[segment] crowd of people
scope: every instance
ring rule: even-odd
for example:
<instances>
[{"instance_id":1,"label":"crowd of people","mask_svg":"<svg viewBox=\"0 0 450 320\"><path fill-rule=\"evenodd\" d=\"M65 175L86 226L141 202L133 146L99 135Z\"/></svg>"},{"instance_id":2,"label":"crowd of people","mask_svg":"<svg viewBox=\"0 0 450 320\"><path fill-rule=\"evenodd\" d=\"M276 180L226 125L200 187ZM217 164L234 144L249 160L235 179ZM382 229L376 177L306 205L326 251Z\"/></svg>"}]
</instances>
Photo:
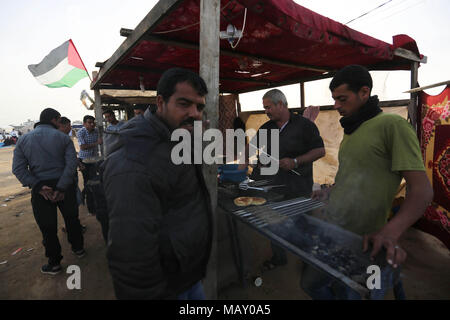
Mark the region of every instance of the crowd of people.
<instances>
[{"instance_id":1,"label":"crowd of people","mask_svg":"<svg viewBox=\"0 0 450 320\"><path fill-rule=\"evenodd\" d=\"M37 128L20 138L14 151L13 172L23 185L32 188L31 201L35 218L42 233L48 263L41 267L42 273L55 274L61 271L61 248L57 235L56 213L59 207L65 221L68 239L74 254L81 258L85 254L82 229L78 215L78 205L85 199L89 213L95 214L102 226L103 237L107 245L107 258L116 296L120 299L205 299L203 284L212 247L213 218L210 197L202 171L202 165L190 163L174 164L170 153L175 144L170 134L179 127L193 133L194 121L202 121L208 87L197 73L174 67L163 74L157 85L157 106L152 110L137 104L134 117L126 122L117 120L113 111L106 110L103 115L108 124L102 140L91 116L84 116L83 127L77 134L80 151L77 155L72 141L67 134L70 130L70 120L61 116L56 110L48 108L42 111ZM303 196L328 202L321 218L364 237L364 251L371 245L371 257L377 255L382 248L386 249L386 261L396 269L406 260L406 252L398 245L399 237L422 215L432 198L432 188L425 174L418 141L413 129L406 120L396 115L382 113L376 96L371 96L372 82L370 74L364 67L352 65L337 72L330 84L331 95L335 101L334 107L342 117L340 121L345 133L339 152L339 166L334 186L312 192L313 180L313 162L325 155L324 143L314 122L289 110L286 97L279 89L270 90L261 98L268 120L260 129L279 130L279 171L273 178L275 183L286 186L279 191L287 199ZM301 287L314 299L359 299L359 294L306 264L301 277ZM394 217L388 221L388 214L397 189L404 177L408 190L404 203ZM270 269L286 264L286 252L272 243L273 256L263 264ZM262 164L257 162L250 178L261 179ZM77 168L82 172L84 188L81 197L78 189ZM104 144L105 159L93 161ZM257 144L270 154L271 146L268 138L267 145Z\"/></svg>"},{"instance_id":2,"label":"crowd of people","mask_svg":"<svg viewBox=\"0 0 450 320\"><path fill-rule=\"evenodd\" d=\"M16 144L18 139L22 134L22 132L13 130L8 134L3 130L4 131L0 132L0 141L2 144L2 146L7 146L14 145Z\"/></svg>"}]
</instances>

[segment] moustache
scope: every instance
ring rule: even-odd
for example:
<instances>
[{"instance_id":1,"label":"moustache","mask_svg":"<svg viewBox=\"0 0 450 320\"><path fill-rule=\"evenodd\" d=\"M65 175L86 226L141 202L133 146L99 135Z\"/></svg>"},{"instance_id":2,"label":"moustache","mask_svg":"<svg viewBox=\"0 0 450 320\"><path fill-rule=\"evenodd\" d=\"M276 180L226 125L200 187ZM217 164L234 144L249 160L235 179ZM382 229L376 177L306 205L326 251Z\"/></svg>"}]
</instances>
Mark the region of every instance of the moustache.
<instances>
[{"instance_id":1,"label":"moustache","mask_svg":"<svg viewBox=\"0 0 450 320\"><path fill-rule=\"evenodd\" d=\"M193 118L189 118L185 120L180 123L180 127L186 125L192 125L193 127L195 119Z\"/></svg>"}]
</instances>

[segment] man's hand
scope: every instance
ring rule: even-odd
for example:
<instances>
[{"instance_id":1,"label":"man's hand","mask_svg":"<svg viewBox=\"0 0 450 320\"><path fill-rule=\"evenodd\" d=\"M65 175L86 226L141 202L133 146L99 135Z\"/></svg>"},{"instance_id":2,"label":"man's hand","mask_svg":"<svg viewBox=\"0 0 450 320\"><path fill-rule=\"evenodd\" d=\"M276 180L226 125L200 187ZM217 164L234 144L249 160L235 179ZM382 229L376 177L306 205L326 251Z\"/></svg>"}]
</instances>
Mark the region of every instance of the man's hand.
<instances>
[{"instance_id":1,"label":"man's hand","mask_svg":"<svg viewBox=\"0 0 450 320\"><path fill-rule=\"evenodd\" d=\"M386 249L386 258L387 262L395 268L400 265L406 260L407 254L403 249L398 246L396 238L383 229L368 235L364 235L363 246L363 252L366 252L369 246L369 242L373 244L373 248L370 257L372 261L374 258L383 247Z\"/></svg>"},{"instance_id":2,"label":"man's hand","mask_svg":"<svg viewBox=\"0 0 450 320\"><path fill-rule=\"evenodd\" d=\"M324 189L316 190L312 192L311 197L314 200L323 201L321 202L326 201L329 199L331 188L326 188Z\"/></svg>"},{"instance_id":3,"label":"man's hand","mask_svg":"<svg viewBox=\"0 0 450 320\"><path fill-rule=\"evenodd\" d=\"M103 144L103 142L102 138L98 138L97 143L99 145Z\"/></svg>"},{"instance_id":4,"label":"man's hand","mask_svg":"<svg viewBox=\"0 0 450 320\"><path fill-rule=\"evenodd\" d=\"M64 200L64 192L63 192L56 190L53 194L52 198L52 202L58 202Z\"/></svg>"},{"instance_id":5,"label":"man's hand","mask_svg":"<svg viewBox=\"0 0 450 320\"><path fill-rule=\"evenodd\" d=\"M85 169L85 165L80 161L78 165L80 171L86 170Z\"/></svg>"},{"instance_id":6,"label":"man's hand","mask_svg":"<svg viewBox=\"0 0 450 320\"><path fill-rule=\"evenodd\" d=\"M291 170L295 168L295 163L293 159L291 158L284 158L280 160L279 161L279 167L285 170Z\"/></svg>"},{"instance_id":7,"label":"man's hand","mask_svg":"<svg viewBox=\"0 0 450 320\"><path fill-rule=\"evenodd\" d=\"M53 190L52 188L45 185L44 185L39 192L40 195L46 200L51 200L53 196Z\"/></svg>"}]
</instances>

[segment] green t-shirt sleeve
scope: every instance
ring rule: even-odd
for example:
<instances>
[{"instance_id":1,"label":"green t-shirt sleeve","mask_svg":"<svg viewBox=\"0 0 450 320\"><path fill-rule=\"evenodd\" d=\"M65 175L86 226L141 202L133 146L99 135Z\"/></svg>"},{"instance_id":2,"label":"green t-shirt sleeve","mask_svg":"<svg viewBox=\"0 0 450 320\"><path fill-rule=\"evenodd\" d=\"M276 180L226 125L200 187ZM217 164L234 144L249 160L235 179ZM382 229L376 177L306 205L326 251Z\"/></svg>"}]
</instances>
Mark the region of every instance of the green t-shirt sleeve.
<instances>
[{"instance_id":1,"label":"green t-shirt sleeve","mask_svg":"<svg viewBox=\"0 0 450 320\"><path fill-rule=\"evenodd\" d=\"M387 135L386 139L387 143L387 147L391 153L392 164L391 169L393 171L425 171L418 139L411 125L404 119L398 116L394 116L388 123L387 128Z\"/></svg>"}]
</instances>

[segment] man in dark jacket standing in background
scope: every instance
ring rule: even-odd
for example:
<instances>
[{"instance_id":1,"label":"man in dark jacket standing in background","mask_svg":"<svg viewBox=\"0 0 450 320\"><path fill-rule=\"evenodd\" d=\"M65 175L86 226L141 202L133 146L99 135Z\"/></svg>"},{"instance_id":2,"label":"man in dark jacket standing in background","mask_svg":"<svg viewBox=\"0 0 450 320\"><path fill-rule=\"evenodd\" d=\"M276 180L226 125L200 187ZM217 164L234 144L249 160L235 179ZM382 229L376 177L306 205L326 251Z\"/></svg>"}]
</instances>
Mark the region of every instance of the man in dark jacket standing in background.
<instances>
[{"instance_id":1,"label":"man in dark jacket standing in background","mask_svg":"<svg viewBox=\"0 0 450 320\"><path fill-rule=\"evenodd\" d=\"M107 256L117 299L205 299L201 282L205 275L212 245L212 214L209 197L201 170L201 165L187 164L175 165L171 159L171 150L177 143L171 141L171 134L175 129L183 128L193 132L194 121L201 120L207 92L205 81L192 71L176 68L165 72L159 81L157 88L157 112L153 114L147 109L143 117L136 117L127 122L119 132L120 143L112 149L105 162L104 183L110 219Z\"/></svg>"},{"instance_id":2,"label":"man in dark jacket standing in background","mask_svg":"<svg viewBox=\"0 0 450 320\"><path fill-rule=\"evenodd\" d=\"M20 138L14 151L12 172L23 185L32 188L31 202L35 219L43 235L43 242L48 263L41 268L42 273L55 275L62 270L60 263L62 258L60 245L57 235L57 207L59 207L65 222L69 242L75 255L79 257L84 256L83 241L81 226L78 216L78 206L77 202L75 178L77 163L76 151L70 137L57 129L57 124L60 117L59 112L51 108L47 108L41 112L39 125L33 130Z\"/></svg>"}]
</instances>

